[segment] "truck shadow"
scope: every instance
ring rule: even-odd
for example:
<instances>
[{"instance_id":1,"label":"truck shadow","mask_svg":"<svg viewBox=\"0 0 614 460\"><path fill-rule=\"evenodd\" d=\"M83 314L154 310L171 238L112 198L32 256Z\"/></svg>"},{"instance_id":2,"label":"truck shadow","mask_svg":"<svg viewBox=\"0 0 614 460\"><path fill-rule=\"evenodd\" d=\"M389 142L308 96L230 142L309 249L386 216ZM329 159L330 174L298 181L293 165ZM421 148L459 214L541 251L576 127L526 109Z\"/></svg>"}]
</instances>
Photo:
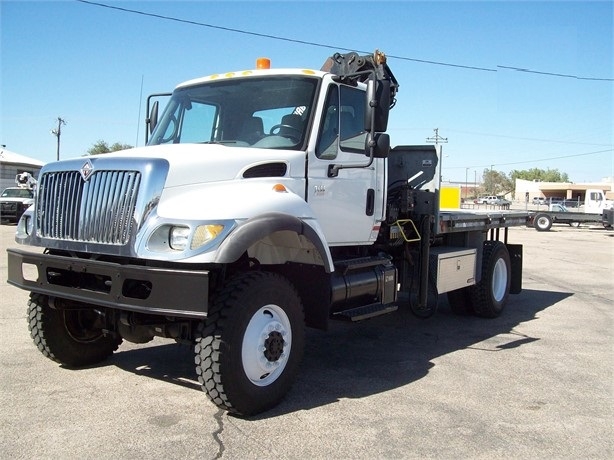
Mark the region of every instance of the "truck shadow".
<instances>
[{"instance_id":1,"label":"truck shadow","mask_svg":"<svg viewBox=\"0 0 614 460\"><path fill-rule=\"evenodd\" d=\"M535 315L572 295L571 293L525 290L519 295L511 296L506 310L501 317L489 320L468 316L457 316L451 312L445 296L440 296L439 312L430 319L419 319L402 307L394 313L355 324L333 321L328 332L308 329L305 353L298 377L292 389L280 405L253 419L261 419L330 404L345 398L362 398L404 386L425 377L434 365L432 360L449 353L469 348L492 352L504 352L541 339L524 335L513 330L521 323L537 319ZM106 364L116 366L126 371L201 391L195 374L192 347L163 341L161 345L129 346L134 348L118 351Z\"/></svg>"}]
</instances>

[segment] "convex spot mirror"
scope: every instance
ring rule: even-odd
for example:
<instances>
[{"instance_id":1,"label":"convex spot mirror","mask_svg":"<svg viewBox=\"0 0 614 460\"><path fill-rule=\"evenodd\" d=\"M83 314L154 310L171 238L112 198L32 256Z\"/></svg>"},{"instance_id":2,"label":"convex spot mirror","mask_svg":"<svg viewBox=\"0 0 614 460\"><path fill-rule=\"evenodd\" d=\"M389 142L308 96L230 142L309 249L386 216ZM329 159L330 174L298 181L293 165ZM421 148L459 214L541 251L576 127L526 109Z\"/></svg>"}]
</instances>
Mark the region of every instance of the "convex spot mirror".
<instances>
[{"instance_id":1,"label":"convex spot mirror","mask_svg":"<svg viewBox=\"0 0 614 460\"><path fill-rule=\"evenodd\" d=\"M371 145L373 148L373 158L387 158L390 150L390 136L386 133L368 133L366 138L365 147L365 152L368 157L370 155L370 151Z\"/></svg>"},{"instance_id":2,"label":"convex spot mirror","mask_svg":"<svg viewBox=\"0 0 614 460\"><path fill-rule=\"evenodd\" d=\"M374 132L383 132L387 130L388 118L390 107L390 98L391 93L389 80L368 80L367 84L366 99L366 106L364 124L365 131L370 132L372 128Z\"/></svg>"}]
</instances>

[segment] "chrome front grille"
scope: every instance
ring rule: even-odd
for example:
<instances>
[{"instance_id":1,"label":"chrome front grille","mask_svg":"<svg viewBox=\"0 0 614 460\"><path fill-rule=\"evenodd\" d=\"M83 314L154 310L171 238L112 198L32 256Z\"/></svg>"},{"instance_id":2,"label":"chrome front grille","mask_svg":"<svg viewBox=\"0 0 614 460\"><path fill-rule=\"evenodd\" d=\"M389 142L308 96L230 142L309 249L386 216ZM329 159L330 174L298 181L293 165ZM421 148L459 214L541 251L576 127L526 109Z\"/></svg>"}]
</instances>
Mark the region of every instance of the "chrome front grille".
<instances>
[{"instance_id":1,"label":"chrome front grille","mask_svg":"<svg viewBox=\"0 0 614 460\"><path fill-rule=\"evenodd\" d=\"M127 244L134 221L135 208L142 173L135 171L95 170L85 181L79 171L46 172L39 180L36 206L36 218L39 237L73 241L120 245Z\"/></svg>"}]
</instances>

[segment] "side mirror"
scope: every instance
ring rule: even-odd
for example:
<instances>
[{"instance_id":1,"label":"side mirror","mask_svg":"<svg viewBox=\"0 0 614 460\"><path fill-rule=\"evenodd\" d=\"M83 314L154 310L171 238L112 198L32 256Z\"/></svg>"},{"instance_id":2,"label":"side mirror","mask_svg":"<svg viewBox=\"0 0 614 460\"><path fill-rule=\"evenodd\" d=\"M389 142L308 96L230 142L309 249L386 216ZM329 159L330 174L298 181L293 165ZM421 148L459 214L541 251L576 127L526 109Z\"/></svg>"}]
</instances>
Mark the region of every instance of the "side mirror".
<instances>
[{"instance_id":1,"label":"side mirror","mask_svg":"<svg viewBox=\"0 0 614 460\"><path fill-rule=\"evenodd\" d=\"M374 132L383 132L387 130L388 118L390 107L391 90L390 89L390 80L367 80L365 120L364 118L364 131L371 132L372 128Z\"/></svg>"},{"instance_id":2,"label":"side mirror","mask_svg":"<svg viewBox=\"0 0 614 460\"><path fill-rule=\"evenodd\" d=\"M387 158L389 154L390 150L390 136L386 133L368 133L366 138L365 147L365 151L367 156L371 156L371 148L373 148L373 158Z\"/></svg>"}]
</instances>

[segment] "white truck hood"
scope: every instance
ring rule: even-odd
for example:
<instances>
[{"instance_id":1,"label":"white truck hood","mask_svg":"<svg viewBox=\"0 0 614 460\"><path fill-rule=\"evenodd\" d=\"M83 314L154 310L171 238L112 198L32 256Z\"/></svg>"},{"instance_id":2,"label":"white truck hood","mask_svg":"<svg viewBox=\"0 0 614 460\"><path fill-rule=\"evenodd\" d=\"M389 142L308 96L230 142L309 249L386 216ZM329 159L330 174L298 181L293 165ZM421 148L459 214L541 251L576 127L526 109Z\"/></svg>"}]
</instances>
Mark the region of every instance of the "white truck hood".
<instances>
[{"instance_id":1,"label":"white truck hood","mask_svg":"<svg viewBox=\"0 0 614 460\"><path fill-rule=\"evenodd\" d=\"M235 147L218 144L177 144L173 145L162 145L143 147L101 155L107 158L113 157L122 158L158 158L167 160L169 164L169 171L164 188L169 188L201 183L226 181L241 178L244 172L256 166L271 163L283 163L287 165L288 171L287 176L304 177L304 163L305 153L300 151L286 150L261 149L241 147Z\"/></svg>"}]
</instances>

